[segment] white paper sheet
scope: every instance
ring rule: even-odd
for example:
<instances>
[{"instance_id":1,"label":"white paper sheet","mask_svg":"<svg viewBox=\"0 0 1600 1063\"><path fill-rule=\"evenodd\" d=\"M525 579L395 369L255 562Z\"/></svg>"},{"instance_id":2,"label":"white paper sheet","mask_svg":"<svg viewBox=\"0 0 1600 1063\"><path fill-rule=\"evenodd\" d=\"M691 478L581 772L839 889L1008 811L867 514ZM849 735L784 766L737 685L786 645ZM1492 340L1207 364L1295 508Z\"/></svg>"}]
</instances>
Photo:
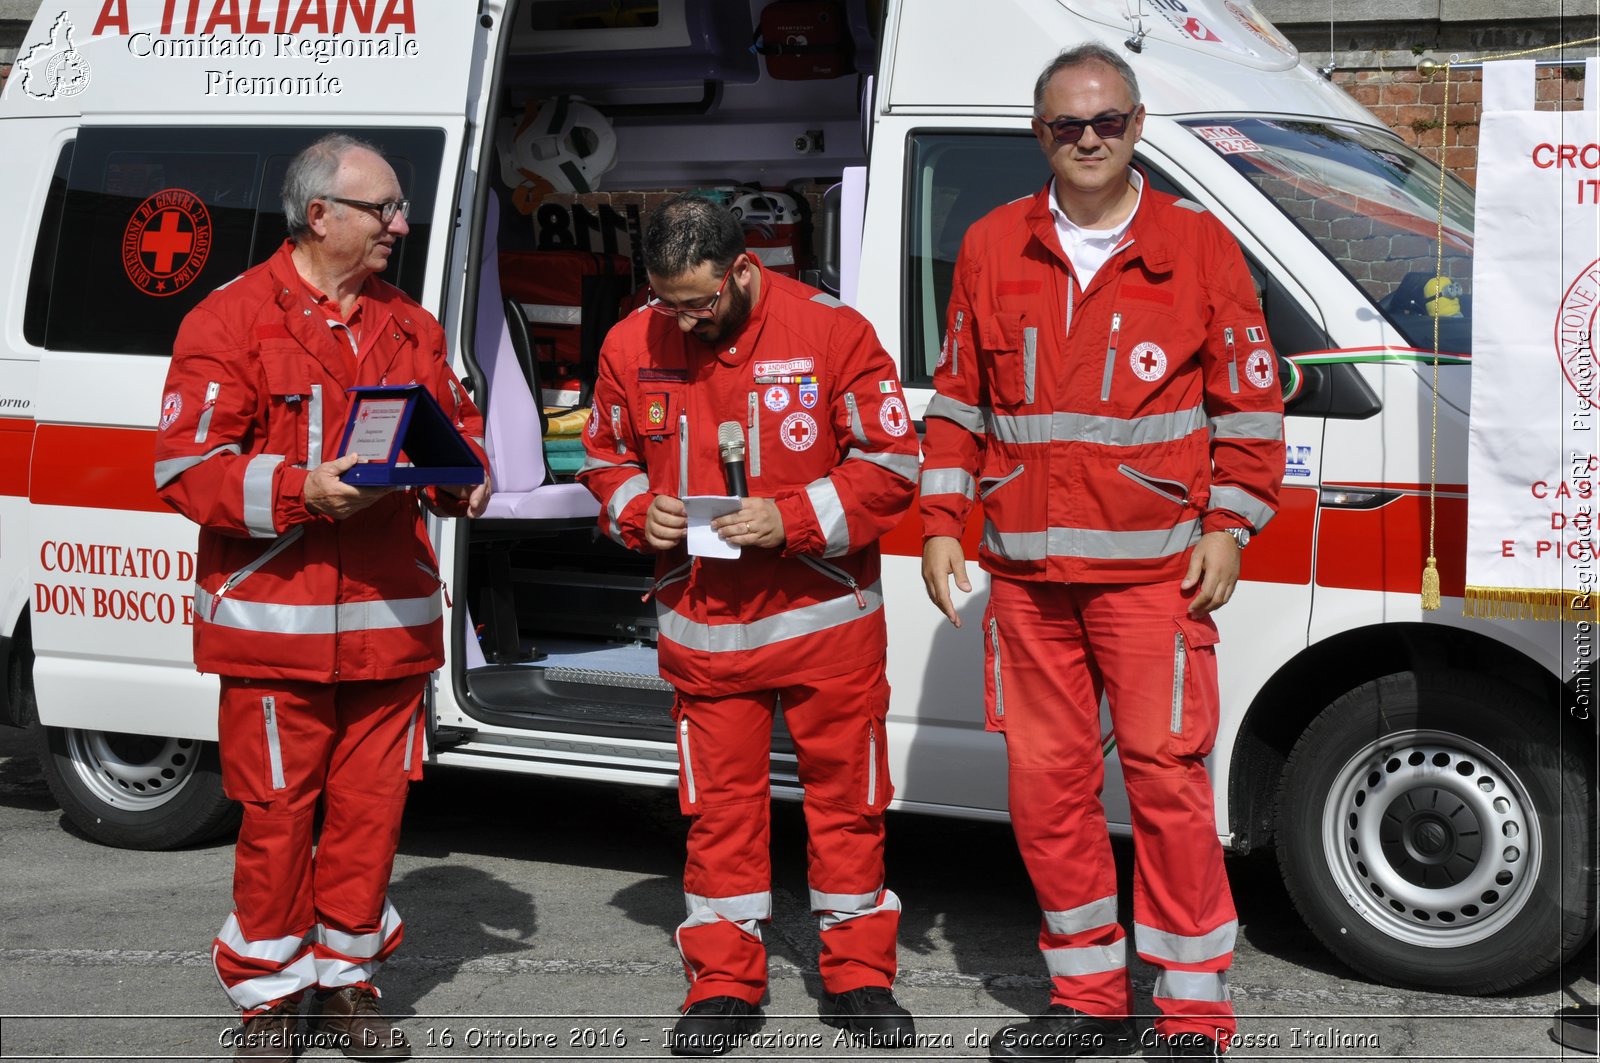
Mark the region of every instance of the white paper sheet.
<instances>
[{"instance_id":1,"label":"white paper sheet","mask_svg":"<svg viewBox=\"0 0 1600 1063\"><path fill-rule=\"evenodd\" d=\"M687 550L692 555L713 558L738 558L741 553L741 547L724 541L710 526L710 522L717 517L738 511L742 504L740 498L733 496L691 496L683 499L688 511Z\"/></svg>"}]
</instances>

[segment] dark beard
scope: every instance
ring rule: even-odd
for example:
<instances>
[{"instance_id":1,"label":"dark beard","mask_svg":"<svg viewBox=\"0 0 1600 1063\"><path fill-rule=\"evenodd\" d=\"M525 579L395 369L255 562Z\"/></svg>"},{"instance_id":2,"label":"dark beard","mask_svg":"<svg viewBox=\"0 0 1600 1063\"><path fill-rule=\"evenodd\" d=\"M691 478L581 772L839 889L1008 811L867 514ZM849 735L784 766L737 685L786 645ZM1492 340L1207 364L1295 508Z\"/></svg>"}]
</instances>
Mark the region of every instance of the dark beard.
<instances>
[{"instance_id":1,"label":"dark beard","mask_svg":"<svg viewBox=\"0 0 1600 1063\"><path fill-rule=\"evenodd\" d=\"M732 283L730 278L730 285L723 297L727 304L726 314L720 321L714 320L703 323L712 327L702 332L703 325L698 323L690 334L697 340L709 346L719 346L727 339L738 334L750 317L752 308L751 299L747 291Z\"/></svg>"}]
</instances>

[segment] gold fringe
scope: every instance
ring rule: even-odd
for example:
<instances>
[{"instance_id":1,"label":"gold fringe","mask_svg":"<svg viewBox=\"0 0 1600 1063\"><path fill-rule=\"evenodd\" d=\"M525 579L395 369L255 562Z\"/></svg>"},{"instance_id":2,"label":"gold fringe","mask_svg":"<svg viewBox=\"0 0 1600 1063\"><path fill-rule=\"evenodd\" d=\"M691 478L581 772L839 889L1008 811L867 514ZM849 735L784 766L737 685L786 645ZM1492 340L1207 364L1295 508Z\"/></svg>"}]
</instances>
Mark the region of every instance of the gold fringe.
<instances>
[{"instance_id":1,"label":"gold fringe","mask_svg":"<svg viewBox=\"0 0 1600 1063\"><path fill-rule=\"evenodd\" d=\"M1429 556L1426 561L1421 582L1421 609L1425 611L1435 611L1441 608L1441 598L1439 574L1437 570L1435 557Z\"/></svg>"},{"instance_id":2,"label":"gold fringe","mask_svg":"<svg viewBox=\"0 0 1600 1063\"><path fill-rule=\"evenodd\" d=\"M1482 619L1567 620L1600 621L1600 591L1590 592L1541 588L1515 588L1467 586L1464 592L1463 615Z\"/></svg>"}]
</instances>

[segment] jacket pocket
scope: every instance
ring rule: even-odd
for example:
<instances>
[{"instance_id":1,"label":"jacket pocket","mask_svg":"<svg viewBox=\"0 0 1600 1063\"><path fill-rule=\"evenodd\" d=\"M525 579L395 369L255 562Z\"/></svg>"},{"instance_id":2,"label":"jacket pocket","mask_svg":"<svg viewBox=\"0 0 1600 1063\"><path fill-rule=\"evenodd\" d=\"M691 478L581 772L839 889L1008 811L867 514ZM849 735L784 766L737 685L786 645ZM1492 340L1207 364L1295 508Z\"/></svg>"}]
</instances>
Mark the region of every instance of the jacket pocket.
<instances>
[{"instance_id":1,"label":"jacket pocket","mask_svg":"<svg viewBox=\"0 0 1600 1063\"><path fill-rule=\"evenodd\" d=\"M1191 502L1189 487L1182 482L1153 476L1136 470L1125 464L1118 464L1118 471L1122 474L1141 486L1180 506L1189 506Z\"/></svg>"},{"instance_id":2,"label":"jacket pocket","mask_svg":"<svg viewBox=\"0 0 1600 1063\"><path fill-rule=\"evenodd\" d=\"M290 465L307 467L313 452L320 458L323 449L322 388L313 386L308 356L297 344L283 341L263 342L259 352L270 405L267 449L275 452L282 449Z\"/></svg>"},{"instance_id":3,"label":"jacket pocket","mask_svg":"<svg viewBox=\"0 0 1600 1063\"><path fill-rule=\"evenodd\" d=\"M985 725L987 731L1005 732L1005 704L1002 663L1002 641L997 619L992 609L986 610L985 623L985 666L984 670L985 692Z\"/></svg>"},{"instance_id":4,"label":"jacket pocket","mask_svg":"<svg viewBox=\"0 0 1600 1063\"><path fill-rule=\"evenodd\" d=\"M1000 488L1011 482L1022 474L1025 469L1025 465L1019 463L1011 472L1001 476L987 476L978 478L978 500L983 500Z\"/></svg>"},{"instance_id":5,"label":"jacket pocket","mask_svg":"<svg viewBox=\"0 0 1600 1063\"><path fill-rule=\"evenodd\" d=\"M1203 757L1210 752L1216 737L1220 707L1215 647L1220 639L1217 629L1211 618L1174 617L1175 628L1172 636L1173 670L1169 726L1170 751L1178 757Z\"/></svg>"},{"instance_id":6,"label":"jacket pocket","mask_svg":"<svg viewBox=\"0 0 1600 1063\"><path fill-rule=\"evenodd\" d=\"M686 815L698 814L699 808L699 796L695 778L691 721L683 708L681 698L674 701L673 717L676 723L679 764L678 789L681 812Z\"/></svg>"},{"instance_id":7,"label":"jacket pocket","mask_svg":"<svg viewBox=\"0 0 1600 1063\"><path fill-rule=\"evenodd\" d=\"M980 320L980 335L985 354L991 403L998 406L1019 406L1031 401L1034 389L1033 374L1037 359L1037 329L1024 325L1024 315L1018 313L998 312Z\"/></svg>"}]
</instances>

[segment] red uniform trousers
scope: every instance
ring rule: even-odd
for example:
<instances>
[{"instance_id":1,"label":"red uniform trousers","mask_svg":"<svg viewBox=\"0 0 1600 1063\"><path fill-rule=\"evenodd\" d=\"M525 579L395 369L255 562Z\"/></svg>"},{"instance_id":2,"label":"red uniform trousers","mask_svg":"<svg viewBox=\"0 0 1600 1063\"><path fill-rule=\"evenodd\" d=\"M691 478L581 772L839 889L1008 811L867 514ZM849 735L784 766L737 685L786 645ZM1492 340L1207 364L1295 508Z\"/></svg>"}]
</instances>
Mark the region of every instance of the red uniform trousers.
<instances>
[{"instance_id":1,"label":"red uniform trousers","mask_svg":"<svg viewBox=\"0 0 1600 1063\"><path fill-rule=\"evenodd\" d=\"M1132 1007L1123 929L1118 922L1116 875L1100 796L1105 776L1099 723L1102 692L1106 695L1129 800L1135 847L1133 911L1135 950L1160 971L1154 991L1158 1032L1168 1036L1193 1030L1223 1041L1236 1029L1226 983L1237 925L1215 825L1214 800L1203 760L1215 741L1219 712L1214 622L1190 617L1177 580L1147 584L1067 584L993 578L986 618L986 706L990 728L1005 731L1008 752L1010 814L1022 856L1044 912L1039 942L1052 980L1051 1001L1098 1016L1126 1016Z\"/></svg>"},{"instance_id":2,"label":"red uniform trousers","mask_svg":"<svg viewBox=\"0 0 1600 1063\"><path fill-rule=\"evenodd\" d=\"M892 986L900 900L884 887L883 812L892 795L884 731L889 691L882 659L862 669L804 684L716 697L679 694L676 709L680 760L679 803L691 820L684 883L687 917L675 934L690 984L685 1004L724 995L758 1005L766 990L768 968L758 924L770 920L770 754L775 700L781 700L783 715L796 749L808 832L808 876L811 908L821 919L820 971L825 991L836 994L865 986Z\"/></svg>"},{"instance_id":3,"label":"red uniform trousers","mask_svg":"<svg viewBox=\"0 0 1600 1063\"><path fill-rule=\"evenodd\" d=\"M366 985L403 938L403 923L386 896L409 780L420 776L422 745L421 696L428 676L420 674L392 680L323 683L222 677L218 735L225 793L243 804L244 815L235 852L234 909L213 943L213 961L226 993L248 1017L306 989ZM321 833L313 856L313 824L319 797L324 809Z\"/></svg>"}]
</instances>

